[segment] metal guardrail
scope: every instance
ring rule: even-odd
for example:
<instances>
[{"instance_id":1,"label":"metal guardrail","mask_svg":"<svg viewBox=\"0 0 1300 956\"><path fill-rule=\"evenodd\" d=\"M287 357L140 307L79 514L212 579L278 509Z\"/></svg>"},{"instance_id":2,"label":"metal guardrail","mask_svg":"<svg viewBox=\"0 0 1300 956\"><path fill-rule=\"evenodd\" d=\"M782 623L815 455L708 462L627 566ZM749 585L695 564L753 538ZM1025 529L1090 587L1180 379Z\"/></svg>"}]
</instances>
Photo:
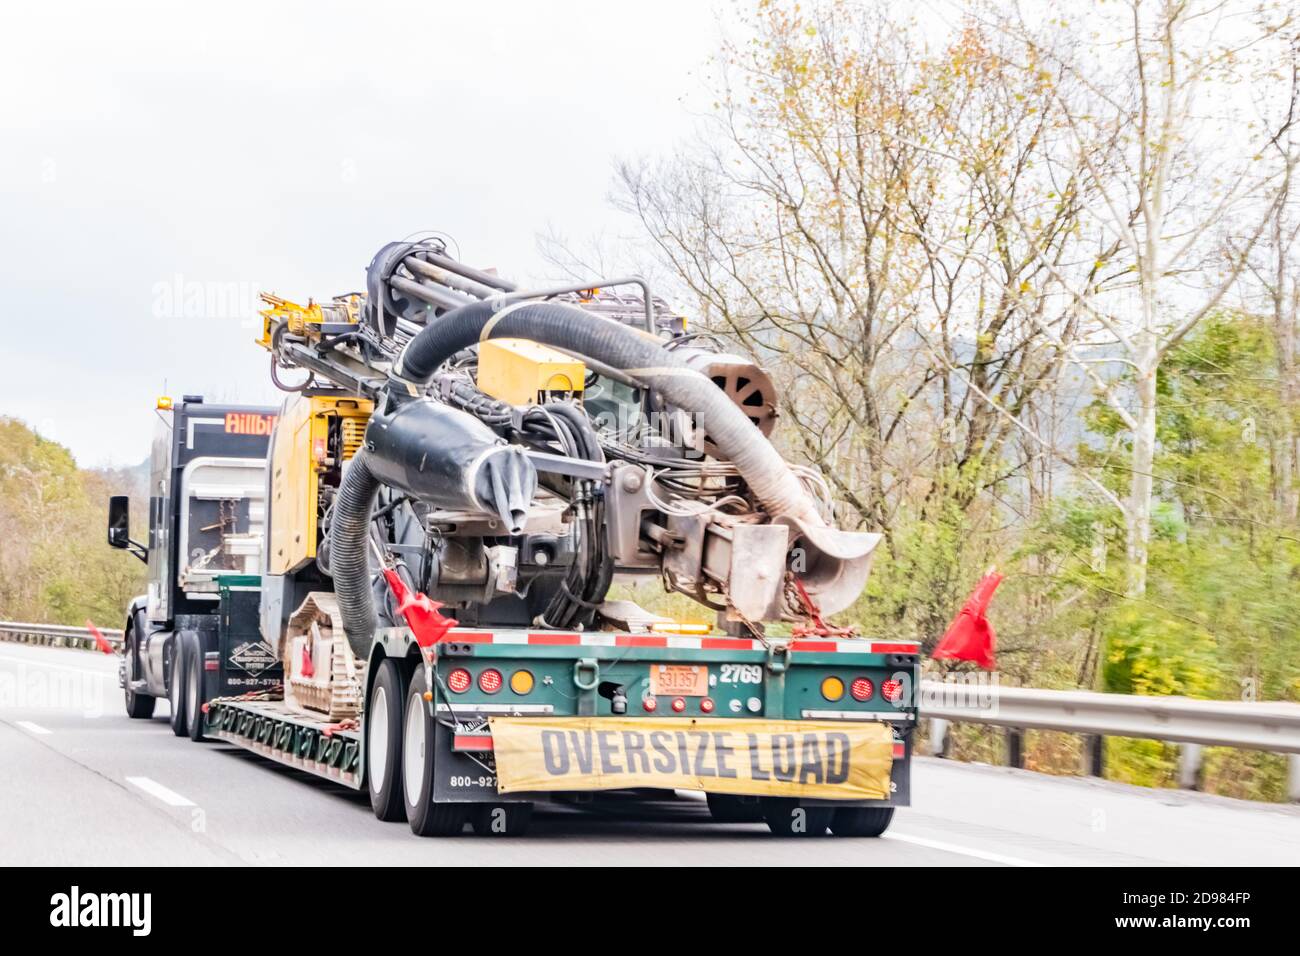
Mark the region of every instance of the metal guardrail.
<instances>
[{"instance_id":1,"label":"metal guardrail","mask_svg":"<svg viewBox=\"0 0 1300 956\"><path fill-rule=\"evenodd\" d=\"M0 641L45 646L64 647L91 650L97 649L97 645L88 628L72 626L0 621ZM100 632L108 643L117 650L121 648L123 632L117 629L99 628Z\"/></svg>"},{"instance_id":2,"label":"metal guardrail","mask_svg":"<svg viewBox=\"0 0 1300 956\"><path fill-rule=\"evenodd\" d=\"M920 708L923 716L961 723L981 723L1023 730L1053 730L1089 735L1116 736L1300 754L1300 704L1273 702L1222 701L994 686L981 688L924 680Z\"/></svg>"},{"instance_id":3,"label":"metal guardrail","mask_svg":"<svg viewBox=\"0 0 1300 956\"><path fill-rule=\"evenodd\" d=\"M1294 801L1300 798L1300 703L1217 701L999 686L995 684L970 684L922 681L919 705L922 716L931 720L931 751L946 755L949 723L977 723L1002 727L1007 732L1009 764L1023 765L1023 733L1027 730L1051 730L1083 735L1092 742L1085 750L1085 772L1102 774L1102 741L1107 735L1184 743L1180 758L1180 781L1186 787L1196 787L1203 746L1220 746L1291 754L1289 794ZM87 627L9 622L0 622L0 641L95 650L96 644ZM110 645L121 650L122 630L99 629Z\"/></svg>"}]
</instances>

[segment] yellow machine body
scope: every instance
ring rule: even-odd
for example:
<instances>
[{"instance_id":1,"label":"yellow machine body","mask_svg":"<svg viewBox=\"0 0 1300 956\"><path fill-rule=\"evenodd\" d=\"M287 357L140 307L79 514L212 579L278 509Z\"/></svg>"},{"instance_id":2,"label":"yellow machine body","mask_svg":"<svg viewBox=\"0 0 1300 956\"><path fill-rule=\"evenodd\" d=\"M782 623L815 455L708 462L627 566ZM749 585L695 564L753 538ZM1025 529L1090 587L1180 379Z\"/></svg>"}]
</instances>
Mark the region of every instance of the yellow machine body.
<instances>
[{"instance_id":1,"label":"yellow machine body","mask_svg":"<svg viewBox=\"0 0 1300 956\"><path fill-rule=\"evenodd\" d=\"M348 461L361 446L366 425L374 405L368 400L342 395L296 395L287 400L277 423L271 455L271 487L269 572L278 575L292 573L316 557L317 549L321 476L338 470L340 464L331 453L330 433L333 427L338 430L342 461Z\"/></svg>"},{"instance_id":2,"label":"yellow machine body","mask_svg":"<svg viewBox=\"0 0 1300 956\"><path fill-rule=\"evenodd\" d=\"M311 338L317 338L323 328L338 331L340 326L355 325L359 322L360 298L356 295L341 296L323 305L310 300L306 306L301 305L270 293L261 293L261 299L269 308L260 311L263 321L263 335L256 342L269 350L272 346L271 336L272 330L279 320L285 320L288 332L295 335L305 335Z\"/></svg>"},{"instance_id":3,"label":"yellow machine body","mask_svg":"<svg viewBox=\"0 0 1300 956\"><path fill-rule=\"evenodd\" d=\"M583 362L547 346L527 340L503 338L483 341L479 345L477 388L486 394L514 405L539 404L552 393L579 394L583 391L586 370Z\"/></svg>"}]
</instances>

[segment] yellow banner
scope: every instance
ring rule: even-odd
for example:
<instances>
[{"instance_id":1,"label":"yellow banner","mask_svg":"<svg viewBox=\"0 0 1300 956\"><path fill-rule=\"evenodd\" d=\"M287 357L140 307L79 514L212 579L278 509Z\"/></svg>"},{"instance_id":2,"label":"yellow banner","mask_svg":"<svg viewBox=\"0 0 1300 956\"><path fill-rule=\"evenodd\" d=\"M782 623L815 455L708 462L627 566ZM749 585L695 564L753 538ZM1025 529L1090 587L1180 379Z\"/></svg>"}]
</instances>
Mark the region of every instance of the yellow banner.
<instances>
[{"instance_id":1,"label":"yellow banner","mask_svg":"<svg viewBox=\"0 0 1300 956\"><path fill-rule=\"evenodd\" d=\"M892 731L888 724L710 718L490 718L500 792L595 790L641 787L696 790L708 792L833 799L883 799L889 796L893 752Z\"/></svg>"}]
</instances>

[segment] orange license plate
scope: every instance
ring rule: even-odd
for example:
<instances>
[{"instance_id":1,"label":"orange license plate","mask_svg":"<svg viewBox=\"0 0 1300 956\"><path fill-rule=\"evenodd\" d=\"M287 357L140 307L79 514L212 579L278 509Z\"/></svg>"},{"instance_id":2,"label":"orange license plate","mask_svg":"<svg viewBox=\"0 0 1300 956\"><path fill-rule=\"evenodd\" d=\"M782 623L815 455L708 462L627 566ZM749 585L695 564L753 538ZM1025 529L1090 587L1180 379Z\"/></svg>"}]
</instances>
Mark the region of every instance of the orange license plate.
<instances>
[{"instance_id":1,"label":"orange license plate","mask_svg":"<svg viewBox=\"0 0 1300 956\"><path fill-rule=\"evenodd\" d=\"M703 665L652 665L650 669L650 688L653 695L660 696L708 696L708 668Z\"/></svg>"}]
</instances>

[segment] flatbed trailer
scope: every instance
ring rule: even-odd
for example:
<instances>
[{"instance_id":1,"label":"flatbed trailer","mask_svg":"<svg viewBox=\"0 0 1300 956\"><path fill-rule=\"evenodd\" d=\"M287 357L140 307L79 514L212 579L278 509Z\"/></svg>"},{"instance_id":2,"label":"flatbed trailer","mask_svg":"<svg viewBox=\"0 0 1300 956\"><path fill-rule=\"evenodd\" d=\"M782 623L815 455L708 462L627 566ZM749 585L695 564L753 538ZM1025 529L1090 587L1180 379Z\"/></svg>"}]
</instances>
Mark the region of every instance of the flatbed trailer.
<instances>
[{"instance_id":1,"label":"flatbed trailer","mask_svg":"<svg viewBox=\"0 0 1300 956\"><path fill-rule=\"evenodd\" d=\"M380 629L366 673L366 705L359 720L338 721L293 707L264 688L246 697L213 695L201 709L202 734L350 788L366 789L376 750L385 748L396 728L385 722L380 733L368 715L385 709L375 701L376 679L388 666L407 690L416 682L433 690L423 696L433 740L422 739L423 754L401 754L403 776L413 773L413 761L432 766L429 798L453 815L441 832L457 832L480 811L504 807L523 809L543 801L588 799L592 791L655 787L655 773L636 773L639 754L623 750L618 740L644 740L648 758L656 756L643 726L664 733L668 751L683 747L678 731L695 733L686 758L694 780L683 780L680 772L664 775L662 789L703 789L717 818L729 822L766 820L781 833L780 817L795 809L814 816L813 829L875 835L836 821L859 809L872 809L874 825L883 831L893 807L910 803L909 772L916 717L915 688L918 648L912 643L866 639L807 637L768 641L713 635L544 631L504 628L452 628L432 650L421 650L410 628ZM606 770L594 786L591 776L558 774L545 790L503 790L494 731L502 722L541 721L566 734L594 728L600 745L591 759ZM815 789L820 775L833 773L837 757L819 751L820 767L807 766L807 729L867 727L887 728L888 789L874 797L786 796ZM776 734L768 780L757 781L737 769L727 730L763 721ZM224 676L239 638L220 635L209 689L231 688ZM781 738L792 739L789 765L781 766Z\"/></svg>"}]
</instances>

